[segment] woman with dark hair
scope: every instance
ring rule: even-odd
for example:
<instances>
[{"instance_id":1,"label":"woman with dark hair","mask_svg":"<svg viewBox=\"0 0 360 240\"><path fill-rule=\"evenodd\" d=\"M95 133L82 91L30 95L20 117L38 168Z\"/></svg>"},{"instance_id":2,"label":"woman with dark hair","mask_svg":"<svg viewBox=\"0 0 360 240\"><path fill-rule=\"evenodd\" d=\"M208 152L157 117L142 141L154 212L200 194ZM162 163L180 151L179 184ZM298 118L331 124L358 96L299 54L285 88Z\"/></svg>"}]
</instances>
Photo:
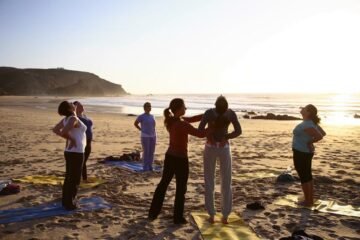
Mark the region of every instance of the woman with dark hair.
<instances>
[{"instance_id":1,"label":"woman with dark hair","mask_svg":"<svg viewBox=\"0 0 360 240\"><path fill-rule=\"evenodd\" d=\"M190 123L200 121L203 115L198 115L190 118L184 117L186 109L183 99L175 98L170 102L170 106L164 110L164 116L165 118L164 123L169 134L170 141L168 149L165 156L162 178L155 191L148 216L150 220L156 219L161 210L167 188L173 177L175 174L176 182L176 193L174 205L174 214L173 219L175 224L183 224L187 223L186 219L183 216L184 209L185 195L187 188L187 184L189 171L188 156L188 134L201 138L206 137L207 130L199 130L193 127Z\"/></svg>"},{"instance_id":2,"label":"woman with dark hair","mask_svg":"<svg viewBox=\"0 0 360 240\"><path fill-rule=\"evenodd\" d=\"M147 102L145 102L143 106L144 110L144 113L138 116L134 122L134 126L140 131L141 131L141 141L143 152L142 161L143 159L143 170L146 171L152 171L153 169L152 165L154 160L154 155L156 143L156 133L155 129L156 123L154 116L150 114L151 110L151 103Z\"/></svg>"},{"instance_id":3,"label":"woman with dark hair","mask_svg":"<svg viewBox=\"0 0 360 240\"><path fill-rule=\"evenodd\" d=\"M76 197L81 178L82 167L84 159L84 152L86 144L86 127L84 123L80 121L76 114L76 106L68 101L63 101L58 108L58 114L65 117L53 128L53 132L58 135L66 139L66 144L64 154L66 162L66 169L65 178L63 186L62 203L63 207L67 210L73 210L77 208L76 201Z\"/></svg>"},{"instance_id":4,"label":"woman with dark hair","mask_svg":"<svg viewBox=\"0 0 360 240\"><path fill-rule=\"evenodd\" d=\"M314 144L322 139L326 134L324 130L319 126L320 120L317 114L317 108L313 105L310 104L302 108L300 112L304 120L294 128L293 133L292 150L293 148L293 160L295 168L300 178L301 184L305 199L301 204L305 206L309 206L313 205L314 201L314 185L312 175L312 171L311 167L315 149Z\"/></svg>"},{"instance_id":5,"label":"woman with dark hair","mask_svg":"<svg viewBox=\"0 0 360 240\"><path fill-rule=\"evenodd\" d=\"M74 104L76 107L76 114L79 119L85 124L87 128L86 131L86 145L84 155L84 159L82 173L82 177L84 181L88 181L87 168L86 164L91 152L91 145L93 137L92 126L93 128L93 123L91 119L87 117L84 113L84 108L82 104L78 101L75 101Z\"/></svg>"},{"instance_id":6,"label":"woman with dark hair","mask_svg":"<svg viewBox=\"0 0 360 240\"><path fill-rule=\"evenodd\" d=\"M228 102L224 96L219 96L216 101L215 108L207 110L204 114L199 126L199 130L203 130L206 125L213 126L213 131L207 139L204 152L204 170L205 192L205 206L209 215L209 222L214 224L214 218L216 214L214 203L214 186L215 176L216 160L219 158L221 183L221 195L222 223L227 224L227 220L232 208L232 191L231 187L232 175L232 162L230 144L229 140L238 137L243 132L235 112L228 108ZM234 129L232 133L228 133L228 128L231 122Z\"/></svg>"}]
</instances>

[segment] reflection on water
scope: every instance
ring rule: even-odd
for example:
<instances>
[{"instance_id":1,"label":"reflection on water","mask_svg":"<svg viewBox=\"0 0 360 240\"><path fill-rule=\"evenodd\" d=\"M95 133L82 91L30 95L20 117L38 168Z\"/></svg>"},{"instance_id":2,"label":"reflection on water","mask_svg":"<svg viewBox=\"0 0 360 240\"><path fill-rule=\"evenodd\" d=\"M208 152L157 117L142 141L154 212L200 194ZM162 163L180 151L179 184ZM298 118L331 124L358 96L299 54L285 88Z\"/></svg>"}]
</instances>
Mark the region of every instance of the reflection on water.
<instances>
[{"instance_id":1,"label":"reflection on water","mask_svg":"<svg viewBox=\"0 0 360 240\"><path fill-rule=\"evenodd\" d=\"M335 124L360 124L360 119L354 119L355 113L360 114L360 94L226 94L230 107L240 116L244 115L248 111L252 111L259 115L260 114L274 113L275 114L285 114L300 117L299 107L304 106L310 103L315 105L319 111L319 115L322 119L324 123ZM176 95L153 95L149 96L143 95L131 95L119 97L110 97L88 98L82 99L83 104L87 105L104 106L109 107L108 111L121 112L127 114L140 114L144 111L142 107L144 102L148 101L152 103L152 113L157 116L162 116L164 110L168 105L172 98L179 97L185 100L188 115L202 113L207 109L214 107L214 103L219 94L180 94Z\"/></svg>"},{"instance_id":2,"label":"reflection on water","mask_svg":"<svg viewBox=\"0 0 360 240\"><path fill-rule=\"evenodd\" d=\"M344 112L333 112L322 119L322 122L329 124L343 125L347 125L352 124L350 125L356 124L360 124L360 119L356 119L352 116L350 116Z\"/></svg>"}]
</instances>

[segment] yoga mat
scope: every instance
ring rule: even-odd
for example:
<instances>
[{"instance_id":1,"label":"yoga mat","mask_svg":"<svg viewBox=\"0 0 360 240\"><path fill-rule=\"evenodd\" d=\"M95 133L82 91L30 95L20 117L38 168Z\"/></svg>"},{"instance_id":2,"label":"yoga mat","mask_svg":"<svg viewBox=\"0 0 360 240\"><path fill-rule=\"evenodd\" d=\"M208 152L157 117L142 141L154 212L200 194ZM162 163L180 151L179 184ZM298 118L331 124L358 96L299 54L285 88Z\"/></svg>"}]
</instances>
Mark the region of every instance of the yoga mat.
<instances>
[{"instance_id":1,"label":"yoga mat","mask_svg":"<svg viewBox=\"0 0 360 240\"><path fill-rule=\"evenodd\" d=\"M237 180L252 179L265 178L276 177L282 172L264 171L257 171L259 172L255 172L239 173L233 174L233 179Z\"/></svg>"},{"instance_id":2,"label":"yoga mat","mask_svg":"<svg viewBox=\"0 0 360 240\"><path fill-rule=\"evenodd\" d=\"M147 172L143 170L143 164L139 162L118 161L104 161L104 163L108 165L113 166L119 167L134 171L135 172ZM155 165L153 165L153 171L158 172L162 171L161 170L161 166Z\"/></svg>"},{"instance_id":3,"label":"yoga mat","mask_svg":"<svg viewBox=\"0 0 360 240\"><path fill-rule=\"evenodd\" d=\"M18 222L47 217L66 215L72 214L77 212L90 211L106 208L111 208L110 204L100 197L90 197L86 198L81 198L79 201L79 208L72 211L68 211L63 208L60 202L47 203L32 207L28 208L23 208L4 210L0 210L0 224L4 224Z\"/></svg>"},{"instance_id":4,"label":"yoga mat","mask_svg":"<svg viewBox=\"0 0 360 240\"><path fill-rule=\"evenodd\" d=\"M305 208L311 210L316 210L321 212L349 216L356 217L360 217L360 207L356 207L349 205L340 205L335 202L336 201L320 200L316 200L316 201L312 207L308 207L302 206L298 204L297 205L299 197L296 195L288 195L275 201L274 204L284 206L288 206L296 208Z\"/></svg>"},{"instance_id":5,"label":"yoga mat","mask_svg":"<svg viewBox=\"0 0 360 240\"><path fill-rule=\"evenodd\" d=\"M260 239L244 222L240 217L233 213L232 212L228 218L229 224L221 224L221 216L217 215L215 217L215 223L211 225L208 221L209 215L204 212L192 212L191 214L200 231L202 236L204 240L235 240L239 239L244 240L258 240Z\"/></svg>"},{"instance_id":6,"label":"yoga mat","mask_svg":"<svg viewBox=\"0 0 360 240\"><path fill-rule=\"evenodd\" d=\"M64 179L65 178L60 176L46 175L36 175L32 176L27 176L20 178L14 178L13 181L24 183L42 184L46 184L55 185L63 184ZM80 185L81 188L91 188L99 185L106 182L105 180L100 179L93 177L89 177L87 182L81 182Z\"/></svg>"}]
</instances>

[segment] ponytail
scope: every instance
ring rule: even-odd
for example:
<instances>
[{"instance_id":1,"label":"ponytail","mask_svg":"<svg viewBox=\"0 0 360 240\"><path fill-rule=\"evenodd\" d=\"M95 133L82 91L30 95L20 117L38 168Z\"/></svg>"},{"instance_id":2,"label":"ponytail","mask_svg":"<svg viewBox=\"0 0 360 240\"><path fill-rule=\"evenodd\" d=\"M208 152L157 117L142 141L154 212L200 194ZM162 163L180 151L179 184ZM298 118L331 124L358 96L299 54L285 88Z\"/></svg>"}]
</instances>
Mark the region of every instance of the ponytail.
<instances>
[{"instance_id":1,"label":"ponytail","mask_svg":"<svg viewBox=\"0 0 360 240\"><path fill-rule=\"evenodd\" d=\"M184 106L184 100L180 98L176 98L171 100L169 107L164 110L164 117L165 117L164 121L164 125L165 125L167 130L170 131L171 126L175 120L174 113L180 109ZM171 113L170 111L171 109Z\"/></svg>"},{"instance_id":2,"label":"ponytail","mask_svg":"<svg viewBox=\"0 0 360 240\"><path fill-rule=\"evenodd\" d=\"M169 131L170 127L170 123L173 119L174 118L172 112L171 114L170 109L169 107L165 109L163 113L164 115L164 124L168 131Z\"/></svg>"},{"instance_id":3,"label":"ponytail","mask_svg":"<svg viewBox=\"0 0 360 240\"><path fill-rule=\"evenodd\" d=\"M322 119L317 116L319 115L314 115L316 116L312 116L311 119L312 120L314 124L319 125L321 120Z\"/></svg>"}]
</instances>

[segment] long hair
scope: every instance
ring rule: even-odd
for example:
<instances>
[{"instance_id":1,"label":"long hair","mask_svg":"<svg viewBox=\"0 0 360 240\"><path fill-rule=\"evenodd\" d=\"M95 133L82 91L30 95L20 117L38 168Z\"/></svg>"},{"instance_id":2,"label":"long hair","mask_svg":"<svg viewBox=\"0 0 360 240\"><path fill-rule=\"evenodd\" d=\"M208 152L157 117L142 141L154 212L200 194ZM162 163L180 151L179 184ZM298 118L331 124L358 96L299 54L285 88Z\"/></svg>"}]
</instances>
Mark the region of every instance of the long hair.
<instances>
[{"instance_id":1,"label":"long hair","mask_svg":"<svg viewBox=\"0 0 360 240\"><path fill-rule=\"evenodd\" d=\"M176 98L172 99L169 105L169 107L164 110L164 117L165 117L164 121L164 125L165 125L167 130L169 131L171 127L171 126L176 119L175 120L174 114L177 110L181 109L184 105L184 100L180 98Z\"/></svg>"},{"instance_id":2,"label":"long hair","mask_svg":"<svg viewBox=\"0 0 360 240\"><path fill-rule=\"evenodd\" d=\"M215 103L215 110L218 115L214 123L215 125L215 129L220 129L229 124L229 120L224 116L225 113L228 109L228 102L226 98L224 96L220 95L217 99Z\"/></svg>"},{"instance_id":3,"label":"long hair","mask_svg":"<svg viewBox=\"0 0 360 240\"><path fill-rule=\"evenodd\" d=\"M68 117L72 115L74 113L71 110L71 103L67 101L64 101L60 103L58 107L58 114L63 116Z\"/></svg>"},{"instance_id":4,"label":"long hair","mask_svg":"<svg viewBox=\"0 0 360 240\"><path fill-rule=\"evenodd\" d=\"M306 111L309 112L310 116L309 115L310 120L312 120L317 126L320 123L321 119L318 115L318 113L317 115L318 111L317 108L313 105L311 104L307 104L309 105L305 106Z\"/></svg>"}]
</instances>

